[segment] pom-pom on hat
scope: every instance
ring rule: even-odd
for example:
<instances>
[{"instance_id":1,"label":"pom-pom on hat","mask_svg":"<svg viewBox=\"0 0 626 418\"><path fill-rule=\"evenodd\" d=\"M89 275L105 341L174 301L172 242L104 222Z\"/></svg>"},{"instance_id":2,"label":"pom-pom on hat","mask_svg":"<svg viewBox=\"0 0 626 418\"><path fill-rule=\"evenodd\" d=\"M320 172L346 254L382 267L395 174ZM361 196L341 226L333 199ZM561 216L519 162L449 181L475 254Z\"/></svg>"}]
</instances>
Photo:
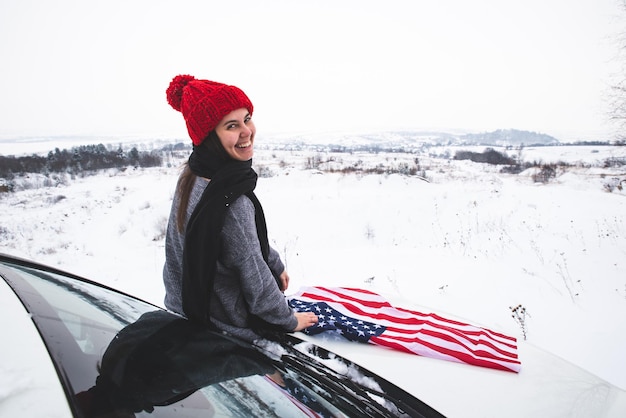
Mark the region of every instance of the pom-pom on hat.
<instances>
[{"instance_id":1,"label":"pom-pom on hat","mask_svg":"<svg viewBox=\"0 0 626 418\"><path fill-rule=\"evenodd\" d=\"M174 109L181 112L185 120L189 134L194 145L200 145L208 135L228 113L241 108L246 108L252 115L254 106L244 92L237 87L207 80L200 80L190 75L179 75L174 77L166 91L167 101Z\"/></svg>"}]
</instances>

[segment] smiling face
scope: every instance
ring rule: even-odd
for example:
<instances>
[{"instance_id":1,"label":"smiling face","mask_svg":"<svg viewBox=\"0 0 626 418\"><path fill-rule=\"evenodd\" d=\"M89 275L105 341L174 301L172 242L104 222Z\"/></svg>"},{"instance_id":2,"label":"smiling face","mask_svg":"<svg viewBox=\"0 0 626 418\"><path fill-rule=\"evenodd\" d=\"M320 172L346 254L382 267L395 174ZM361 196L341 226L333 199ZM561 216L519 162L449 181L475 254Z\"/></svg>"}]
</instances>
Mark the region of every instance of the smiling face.
<instances>
[{"instance_id":1,"label":"smiling face","mask_svg":"<svg viewBox=\"0 0 626 418\"><path fill-rule=\"evenodd\" d=\"M246 108L241 108L231 112L224 117L217 126L215 130L226 153L233 159L239 161L249 161L253 156L253 145L256 129L249 112Z\"/></svg>"}]
</instances>

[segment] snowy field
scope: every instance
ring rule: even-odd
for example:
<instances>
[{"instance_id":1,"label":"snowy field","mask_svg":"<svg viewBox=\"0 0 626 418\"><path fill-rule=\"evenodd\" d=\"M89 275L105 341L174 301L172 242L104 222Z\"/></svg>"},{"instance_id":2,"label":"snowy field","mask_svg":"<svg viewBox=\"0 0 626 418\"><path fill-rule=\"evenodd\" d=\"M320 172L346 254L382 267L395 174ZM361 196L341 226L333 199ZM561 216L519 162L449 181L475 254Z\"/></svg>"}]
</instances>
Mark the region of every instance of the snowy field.
<instances>
[{"instance_id":1,"label":"snowy field","mask_svg":"<svg viewBox=\"0 0 626 418\"><path fill-rule=\"evenodd\" d=\"M388 296L397 306L417 305L461 317L473 323L511 334L556 354L622 388L626 388L626 258L626 192L609 186L626 177L626 167L603 168L605 159L626 157L626 147L601 147L541 147L524 149L519 155L524 161L567 162L573 166L559 170L549 183L534 183L531 170L516 174L501 174L498 167L441 157L455 154L452 147L433 147L423 154L334 154L306 151L258 150L254 163L263 175L256 190L266 213L271 242L283 257L292 278L289 294L304 285L360 286ZM42 187L50 182L36 175L22 181L26 188L13 193L0 193L0 252L31 259L107 284L162 306L164 292L160 276L164 258L163 236L180 164L184 159L168 160L169 166L150 169L108 170L93 176L73 179L61 175L55 187ZM331 173L324 168L394 166L419 166L419 175ZM516 320L511 309L522 306L527 314Z\"/></svg>"}]
</instances>

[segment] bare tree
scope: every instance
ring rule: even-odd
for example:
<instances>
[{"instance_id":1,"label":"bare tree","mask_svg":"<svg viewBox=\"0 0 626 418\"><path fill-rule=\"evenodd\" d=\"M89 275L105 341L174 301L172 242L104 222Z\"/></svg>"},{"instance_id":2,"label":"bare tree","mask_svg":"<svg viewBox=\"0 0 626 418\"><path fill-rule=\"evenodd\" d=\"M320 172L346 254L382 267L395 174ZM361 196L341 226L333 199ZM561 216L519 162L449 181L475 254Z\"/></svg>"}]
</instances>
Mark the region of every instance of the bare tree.
<instances>
[{"instance_id":1,"label":"bare tree","mask_svg":"<svg viewBox=\"0 0 626 418\"><path fill-rule=\"evenodd\" d=\"M620 47L620 53L619 58L623 67L620 76L619 81L611 86L610 105L610 111L609 116L612 121L616 123L617 127L617 132L616 136L618 141L622 142L626 141L626 57L626 30L618 35L618 44ZM626 0L621 0L622 8L624 13L626 13Z\"/></svg>"}]
</instances>

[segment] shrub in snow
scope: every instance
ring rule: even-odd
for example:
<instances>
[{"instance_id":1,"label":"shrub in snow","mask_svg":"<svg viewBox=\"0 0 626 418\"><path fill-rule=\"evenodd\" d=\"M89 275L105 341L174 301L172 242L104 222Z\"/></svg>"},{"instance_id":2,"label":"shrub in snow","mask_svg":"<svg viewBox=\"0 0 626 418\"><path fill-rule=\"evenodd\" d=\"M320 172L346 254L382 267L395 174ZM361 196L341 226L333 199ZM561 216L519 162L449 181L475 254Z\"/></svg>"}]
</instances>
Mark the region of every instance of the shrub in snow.
<instances>
[{"instance_id":1,"label":"shrub in snow","mask_svg":"<svg viewBox=\"0 0 626 418\"><path fill-rule=\"evenodd\" d=\"M520 304L514 307L508 307L512 312L512 316L517 323L520 327L525 341L527 338L527 331L526 316L528 315L526 309L523 305Z\"/></svg>"},{"instance_id":2,"label":"shrub in snow","mask_svg":"<svg viewBox=\"0 0 626 418\"><path fill-rule=\"evenodd\" d=\"M504 153L500 153L492 148L487 148L481 153L474 152L461 150L457 151L454 157L455 160L470 160L475 162L491 164L496 165L513 165L516 163L514 159L508 156Z\"/></svg>"},{"instance_id":3,"label":"shrub in snow","mask_svg":"<svg viewBox=\"0 0 626 418\"><path fill-rule=\"evenodd\" d=\"M620 191L620 192L624 190L624 186L626 183L626 179L621 179L617 177L612 177L607 179L606 179L603 185L605 191L609 192L613 192L616 190Z\"/></svg>"},{"instance_id":4,"label":"shrub in snow","mask_svg":"<svg viewBox=\"0 0 626 418\"><path fill-rule=\"evenodd\" d=\"M542 183L546 184L556 177L556 165L552 164L545 164L538 168L540 169L536 173L532 175L532 178L535 183Z\"/></svg>"}]
</instances>

